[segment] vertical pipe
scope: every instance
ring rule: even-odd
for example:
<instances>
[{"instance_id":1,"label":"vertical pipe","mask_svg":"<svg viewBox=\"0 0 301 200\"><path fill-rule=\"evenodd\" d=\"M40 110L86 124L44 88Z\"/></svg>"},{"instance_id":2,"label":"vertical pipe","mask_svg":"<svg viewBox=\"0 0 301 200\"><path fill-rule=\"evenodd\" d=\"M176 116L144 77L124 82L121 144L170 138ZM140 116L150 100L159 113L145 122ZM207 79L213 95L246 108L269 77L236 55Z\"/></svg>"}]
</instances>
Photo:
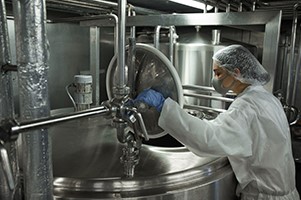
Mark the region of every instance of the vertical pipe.
<instances>
[{"instance_id":1,"label":"vertical pipe","mask_svg":"<svg viewBox=\"0 0 301 200\"><path fill-rule=\"evenodd\" d=\"M21 121L39 118L49 116L50 110L48 92L48 42L46 36L46 4L45 0L13 0L13 4L15 20L16 42L17 63L18 67L20 114ZM52 160L51 151L51 142L46 129L41 129L22 134L22 150L23 162L22 164L24 180L24 192L25 200L53 200L53 196L52 192L53 188Z\"/></svg>"},{"instance_id":2,"label":"vertical pipe","mask_svg":"<svg viewBox=\"0 0 301 200\"><path fill-rule=\"evenodd\" d=\"M219 8L217 7L214 8L214 13L218 13L219 12Z\"/></svg>"},{"instance_id":3,"label":"vertical pipe","mask_svg":"<svg viewBox=\"0 0 301 200\"><path fill-rule=\"evenodd\" d=\"M205 1L204 4L204 12L202 13L207 13L208 12L207 8L208 4L207 6L207 1Z\"/></svg>"},{"instance_id":4,"label":"vertical pipe","mask_svg":"<svg viewBox=\"0 0 301 200\"><path fill-rule=\"evenodd\" d=\"M241 2L239 2L238 12L242 12L243 10L243 3Z\"/></svg>"},{"instance_id":5,"label":"vertical pipe","mask_svg":"<svg viewBox=\"0 0 301 200\"><path fill-rule=\"evenodd\" d=\"M136 78L135 73L135 69L136 51L136 39L134 37L130 37L129 40L128 58L127 60L128 72L128 85L130 89L131 97L135 97L136 96L135 91L135 80Z\"/></svg>"},{"instance_id":6,"label":"vertical pipe","mask_svg":"<svg viewBox=\"0 0 301 200\"><path fill-rule=\"evenodd\" d=\"M114 26L114 55L116 55L118 51L118 37L119 39L118 32L119 32L118 29L118 17L114 14L109 14L109 16L111 16L114 20L115 25Z\"/></svg>"},{"instance_id":7,"label":"vertical pipe","mask_svg":"<svg viewBox=\"0 0 301 200\"><path fill-rule=\"evenodd\" d=\"M300 74L301 58L301 40L299 40L299 46L297 60L295 67L295 71L294 76L295 76L293 82L294 80L293 84L292 93L292 101L291 105L295 106L296 105L298 84L298 82Z\"/></svg>"},{"instance_id":8,"label":"vertical pipe","mask_svg":"<svg viewBox=\"0 0 301 200\"><path fill-rule=\"evenodd\" d=\"M227 13L231 11L231 5L232 4L228 3L226 9L226 11Z\"/></svg>"},{"instance_id":9,"label":"vertical pipe","mask_svg":"<svg viewBox=\"0 0 301 200\"><path fill-rule=\"evenodd\" d=\"M160 38L160 34L161 26L159 25L155 27L155 34L154 47L159 50L160 48L160 40L159 42Z\"/></svg>"},{"instance_id":10,"label":"vertical pipe","mask_svg":"<svg viewBox=\"0 0 301 200\"><path fill-rule=\"evenodd\" d=\"M136 96L135 91L135 86L136 78L135 73L136 49L136 27L134 26L133 25L130 29L129 45L128 56L128 60L127 64L128 68L128 85L130 89L130 93L132 98L133 98ZM133 6L129 5L128 12L128 16L135 16L136 14Z\"/></svg>"},{"instance_id":11,"label":"vertical pipe","mask_svg":"<svg viewBox=\"0 0 301 200\"><path fill-rule=\"evenodd\" d=\"M134 7L131 5L129 5L128 12L128 16L136 16L136 13ZM130 37L132 38L136 38L136 27L134 26L132 26L130 30Z\"/></svg>"},{"instance_id":12,"label":"vertical pipe","mask_svg":"<svg viewBox=\"0 0 301 200\"><path fill-rule=\"evenodd\" d=\"M174 26L166 27L162 27L159 25L155 27L155 32L154 43L154 47L158 49L159 51L160 49L160 34L161 28L165 28L169 30L169 59L173 65L173 58L174 44L174 40L176 39L175 35L176 35L175 31L175 27Z\"/></svg>"},{"instance_id":13,"label":"vertical pipe","mask_svg":"<svg viewBox=\"0 0 301 200\"><path fill-rule=\"evenodd\" d=\"M0 120L7 118L12 118L14 111L13 100L12 81L11 72L4 73L3 74L1 70L0 75ZM1 0L0 9L0 66L11 62L11 55L9 43L8 27L7 25L6 14L5 1ZM2 166L1 166L4 163L0 163L0 178L1 176L0 183L0 199L13 199L13 194L9 187L9 186L5 178L4 179L5 175ZM16 145L13 143L7 147L7 151L9 152L10 160L12 163L13 168L13 172L16 176L18 170L18 166L16 152Z\"/></svg>"},{"instance_id":14,"label":"vertical pipe","mask_svg":"<svg viewBox=\"0 0 301 200\"><path fill-rule=\"evenodd\" d=\"M255 11L256 9L256 0L254 0L253 3L252 7L252 11Z\"/></svg>"},{"instance_id":15,"label":"vertical pipe","mask_svg":"<svg viewBox=\"0 0 301 200\"><path fill-rule=\"evenodd\" d=\"M100 58L100 39L99 41L100 28L98 27L90 27L90 69L92 77L93 83L93 96L92 96L94 104L95 105L97 106L100 105Z\"/></svg>"},{"instance_id":16,"label":"vertical pipe","mask_svg":"<svg viewBox=\"0 0 301 200\"><path fill-rule=\"evenodd\" d=\"M173 64L173 56L174 48L175 32L175 28L174 26L170 26L169 29L170 38L169 39L169 58L171 63Z\"/></svg>"},{"instance_id":17,"label":"vertical pipe","mask_svg":"<svg viewBox=\"0 0 301 200\"><path fill-rule=\"evenodd\" d=\"M118 55L117 59L118 65L118 79L116 84L118 89L124 89L126 85L125 78L125 31L126 11L126 0L118 0L118 15L119 19L118 28Z\"/></svg>"},{"instance_id":18,"label":"vertical pipe","mask_svg":"<svg viewBox=\"0 0 301 200\"><path fill-rule=\"evenodd\" d=\"M13 116L14 110L13 103L12 82L11 74L10 72L4 73L1 72L0 77L0 110L0 118L14 117ZM5 4L4 0L1 0L0 11L0 32L1 30L0 39L0 63L1 67L3 65L11 62L10 48L9 45L8 28L6 19L6 15Z\"/></svg>"},{"instance_id":19,"label":"vertical pipe","mask_svg":"<svg viewBox=\"0 0 301 200\"><path fill-rule=\"evenodd\" d=\"M212 44L215 45L219 45L220 43L221 34L221 30L215 29L213 29L212 32Z\"/></svg>"},{"instance_id":20,"label":"vertical pipe","mask_svg":"<svg viewBox=\"0 0 301 200\"><path fill-rule=\"evenodd\" d=\"M297 9L299 6L298 2L297 4L294 5L294 11L292 27L291 40L290 57L289 61L288 78L287 90L286 99L286 103L289 105L293 105L293 92L294 86L293 79L294 81L294 76L295 70L294 72L295 61L294 57L295 53L295 46L296 40L297 28L298 18Z\"/></svg>"}]
</instances>

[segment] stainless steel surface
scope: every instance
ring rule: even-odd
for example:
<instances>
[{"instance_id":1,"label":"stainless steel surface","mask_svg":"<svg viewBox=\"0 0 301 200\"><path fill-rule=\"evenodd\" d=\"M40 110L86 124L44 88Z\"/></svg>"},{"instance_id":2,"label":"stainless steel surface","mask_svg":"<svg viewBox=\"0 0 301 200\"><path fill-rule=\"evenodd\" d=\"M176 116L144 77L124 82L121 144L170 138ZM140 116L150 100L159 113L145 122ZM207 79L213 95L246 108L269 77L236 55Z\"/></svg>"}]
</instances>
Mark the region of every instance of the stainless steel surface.
<instances>
[{"instance_id":1,"label":"stainless steel surface","mask_svg":"<svg viewBox=\"0 0 301 200\"><path fill-rule=\"evenodd\" d=\"M136 61L135 65L136 83L133 91L135 95L130 98L135 98L140 92L147 88L152 88L159 91L166 97L170 97L175 100L182 106L182 101L183 95L181 83L176 71L167 58L158 50L151 46L144 44L136 44ZM166 134L158 125L159 114L154 108L150 108L141 113L145 122L147 131L150 138L160 137ZM113 88L116 82L116 77L117 73L116 68L116 55L111 61L107 71L106 82L107 92L110 100L113 96ZM126 77L128 77L128 69L126 69ZM128 83L127 79L125 83Z\"/></svg>"},{"instance_id":2,"label":"stainless steel surface","mask_svg":"<svg viewBox=\"0 0 301 200\"><path fill-rule=\"evenodd\" d=\"M93 88L92 86L93 91L92 96L93 102L95 106L99 106L100 104L100 78L99 73L100 75L100 66L99 68L100 62L100 42L99 44L100 36L100 32L99 27L90 27L90 71L92 76L93 82Z\"/></svg>"},{"instance_id":3,"label":"stainless steel surface","mask_svg":"<svg viewBox=\"0 0 301 200\"><path fill-rule=\"evenodd\" d=\"M297 30L298 17L297 14L297 8L299 7L298 3L297 5L294 9L294 17L292 25L291 41L290 46L289 60L288 73L287 89L285 90L287 91L286 98L286 102L290 105L292 105L293 101L294 78L295 72L295 66L296 66L294 61L295 55L296 40Z\"/></svg>"},{"instance_id":4,"label":"stainless steel surface","mask_svg":"<svg viewBox=\"0 0 301 200\"><path fill-rule=\"evenodd\" d=\"M214 53L220 49L225 47L227 44L220 43L219 45L212 44L212 36L207 34L202 33L202 30L196 29L196 31L194 32L179 34L179 38L177 43L175 45L175 59L174 64L183 85L211 86L211 80L213 76L212 63L212 57ZM186 104L205 106L211 106L211 100L206 99L194 98L190 98L186 95L187 91L184 91L185 101ZM206 91L202 91L202 94L208 95L219 94ZM196 93L195 91L191 90L190 93Z\"/></svg>"},{"instance_id":5,"label":"stainless steel surface","mask_svg":"<svg viewBox=\"0 0 301 200\"><path fill-rule=\"evenodd\" d=\"M214 113L222 113L226 111L225 109L215 108L203 106L193 105L184 104L184 108L195 110L203 111L201 112L207 111L211 112L212 111ZM214 118L217 116L216 114Z\"/></svg>"},{"instance_id":6,"label":"stainless steel surface","mask_svg":"<svg viewBox=\"0 0 301 200\"><path fill-rule=\"evenodd\" d=\"M227 102L233 102L234 100L230 98L229 98L214 96L207 95L197 94L184 93L184 96L193 97L202 99L206 99L219 100Z\"/></svg>"},{"instance_id":7,"label":"stainless steel surface","mask_svg":"<svg viewBox=\"0 0 301 200\"><path fill-rule=\"evenodd\" d=\"M299 57L295 56L295 48L297 36L298 16L298 10L301 4L297 3L294 7L294 17L292 25L291 41L290 50L290 56L288 74L288 83L287 88L286 101L288 105L295 105L296 94L297 84L296 86L299 73L300 64L301 64L299 59L301 52L300 53L301 48L300 46L301 42L299 42L299 53L298 55Z\"/></svg>"},{"instance_id":8,"label":"stainless steel surface","mask_svg":"<svg viewBox=\"0 0 301 200\"><path fill-rule=\"evenodd\" d=\"M190 90L206 91L214 91L216 90L212 87L197 85L185 85L184 83L183 87L184 91L185 89Z\"/></svg>"},{"instance_id":9,"label":"stainless steel surface","mask_svg":"<svg viewBox=\"0 0 301 200\"><path fill-rule=\"evenodd\" d=\"M14 0L14 5L16 42L19 89L20 111L20 116L21 120L26 120L49 116L50 112L50 106L48 92L48 43L46 35L46 6L45 1L24 1ZM53 181L51 151L51 142L49 139L47 130L43 129L34 131L22 135L22 153L23 161L22 165L25 185L24 186L24 195L25 199L45 200L53 200L52 185Z\"/></svg>"},{"instance_id":10,"label":"stainless steel surface","mask_svg":"<svg viewBox=\"0 0 301 200\"><path fill-rule=\"evenodd\" d=\"M16 151L14 145L9 145L7 149L1 148L2 159L0 163L0 177L6 177L0 179L0 199L8 199L12 198L12 184L14 181L15 174L17 166L16 160ZM12 77L11 72L4 73L1 70L0 81L0 120L13 117L14 115L13 90ZM0 66L11 63L11 54L9 40L9 35L6 10L6 8L4 0L1 0L0 5L0 62ZM10 167L10 163L4 163L9 161L13 163L13 171ZM6 160L7 152L8 150L9 156Z\"/></svg>"},{"instance_id":11,"label":"stainless steel surface","mask_svg":"<svg viewBox=\"0 0 301 200\"><path fill-rule=\"evenodd\" d=\"M117 88L117 90L125 90L124 89L126 85L125 61L125 45L126 47L125 38L126 34L125 36L126 10L126 0L118 0L118 35L114 37L118 37L118 47L117 54L118 52L117 61L117 74L116 85L113 86ZM125 91L121 91L122 94L126 95ZM119 91L117 92L120 93Z\"/></svg>"},{"instance_id":12,"label":"stainless steel surface","mask_svg":"<svg viewBox=\"0 0 301 200\"><path fill-rule=\"evenodd\" d=\"M135 64L136 58L136 38L134 37L130 37L129 39L127 60L128 72L128 77L129 83L128 81L128 86L130 89L130 96L133 96L135 93L134 89L136 80L136 74L135 70L136 68Z\"/></svg>"},{"instance_id":13,"label":"stainless steel surface","mask_svg":"<svg viewBox=\"0 0 301 200\"><path fill-rule=\"evenodd\" d=\"M16 126L11 127L11 132L14 133L18 133L28 131L33 129L37 129L43 127L53 125L59 123L68 121L72 120L91 116L96 115L104 115L108 113L109 113L109 109L103 106L99 106L94 108L88 109L82 111L61 115L46 117L35 120L30 121L26 121L18 123Z\"/></svg>"},{"instance_id":14,"label":"stainless steel surface","mask_svg":"<svg viewBox=\"0 0 301 200\"><path fill-rule=\"evenodd\" d=\"M174 60L174 44L176 40L176 31L174 26L166 27L162 27L159 25L155 27L154 46L156 48L160 50L160 32L162 28L168 29L169 31L169 48L168 57L172 64L173 64Z\"/></svg>"},{"instance_id":15,"label":"stainless steel surface","mask_svg":"<svg viewBox=\"0 0 301 200\"><path fill-rule=\"evenodd\" d=\"M206 200L211 199L218 200L231 200L235 199L236 180L229 164L226 158L215 158L199 157L190 152L184 147L162 147L158 146L142 145L139 164L136 166L134 178L129 179L123 177L123 168L119 158L122 154L123 145L119 143L116 137L116 129L110 126L110 121L104 118L93 117L82 120L71 121L51 128L49 130L53 143L54 189L54 196L56 200L103 199L128 199L143 200L150 199L154 200L165 199L198 200Z\"/></svg>"},{"instance_id":16,"label":"stainless steel surface","mask_svg":"<svg viewBox=\"0 0 301 200\"><path fill-rule=\"evenodd\" d=\"M4 176L3 181L6 181L8 186L9 186L10 191L11 191L15 188L15 184L13 172L11 167L10 162L7 151L1 143L0 145L0 151L1 171L3 168ZM11 197L9 196L4 196L1 198L5 198L7 199ZM4 190L3 192L8 192Z\"/></svg>"},{"instance_id":17,"label":"stainless steel surface","mask_svg":"<svg viewBox=\"0 0 301 200\"><path fill-rule=\"evenodd\" d=\"M144 44L136 44L136 61L135 65L136 67L135 71L136 77L135 81L136 83L136 87L133 91L135 95L130 98L134 98L144 89L152 87L156 90L160 91L165 97L170 97L175 100L182 106L182 101L183 95L181 83L176 71L167 58L158 50L151 46ZM141 113L145 122L147 131L150 138L156 137L160 137L166 134L163 130L159 127L157 122L159 117L159 113L154 109L147 109ZM111 99L113 92L113 88L116 82L116 55L111 61L107 71L106 82L107 91L109 99ZM125 73L128 73L127 68Z\"/></svg>"},{"instance_id":18,"label":"stainless steel surface","mask_svg":"<svg viewBox=\"0 0 301 200\"><path fill-rule=\"evenodd\" d=\"M276 73L276 65L278 49L278 45L280 33L281 15L281 11L271 11L267 12L257 11L255 12L240 12L218 13L184 14L172 14L150 15L145 16L143 15L135 16L131 16L127 18L127 26L155 26L159 25L164 26L213 26L217 25L228 26L260 26L265 28L263 46L262 64L267 70L271 75L271 80L266 86L267 89L272 92L274 85L274 77ZM90 26L113 26L108 20L93 20L81 22L81 25Z\"/></svg>"}]
</instances>

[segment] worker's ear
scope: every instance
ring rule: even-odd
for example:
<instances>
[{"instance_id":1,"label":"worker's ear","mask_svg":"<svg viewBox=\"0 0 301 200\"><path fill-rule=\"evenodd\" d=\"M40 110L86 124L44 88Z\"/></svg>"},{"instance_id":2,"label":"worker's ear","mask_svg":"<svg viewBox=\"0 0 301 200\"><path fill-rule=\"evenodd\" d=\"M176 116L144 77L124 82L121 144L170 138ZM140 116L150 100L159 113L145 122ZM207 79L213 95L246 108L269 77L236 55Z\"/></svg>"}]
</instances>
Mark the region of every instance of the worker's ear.
<instances>
[{"instance_id":1,"label":"worker's ear","mask_svg":"<svg viewBox=\"0 0 301 200\"><path fill-rule=\"evenodd\" d=\"M241 74L239 69L237 68L235 68L234 71L234 77L239 77Z\"/></svg>"}]
</instances>

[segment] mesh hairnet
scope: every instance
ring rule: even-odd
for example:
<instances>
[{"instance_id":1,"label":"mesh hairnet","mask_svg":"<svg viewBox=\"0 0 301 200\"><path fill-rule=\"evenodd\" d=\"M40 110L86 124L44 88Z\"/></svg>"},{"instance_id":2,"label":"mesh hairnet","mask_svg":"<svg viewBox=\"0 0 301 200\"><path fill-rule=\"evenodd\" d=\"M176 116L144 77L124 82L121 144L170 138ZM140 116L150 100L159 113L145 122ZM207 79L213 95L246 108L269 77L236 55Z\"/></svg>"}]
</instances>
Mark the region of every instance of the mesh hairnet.
<instances>
[{"instance_id":1,"label":"mesh hairnet","mask_svg":"<svg viewBox=\"0 0 301 200\"><path fill-rule=\"evenodd\" d=\"M226 69L231 73L233 73L235 68L240 69L240 76L235 77L242 82L253 85L264 85L271 79L269 74L250 51L244 47L240 45L231 45L216 52L213 56L213 60L222 67Z\"/></svg>"}]
</instances>

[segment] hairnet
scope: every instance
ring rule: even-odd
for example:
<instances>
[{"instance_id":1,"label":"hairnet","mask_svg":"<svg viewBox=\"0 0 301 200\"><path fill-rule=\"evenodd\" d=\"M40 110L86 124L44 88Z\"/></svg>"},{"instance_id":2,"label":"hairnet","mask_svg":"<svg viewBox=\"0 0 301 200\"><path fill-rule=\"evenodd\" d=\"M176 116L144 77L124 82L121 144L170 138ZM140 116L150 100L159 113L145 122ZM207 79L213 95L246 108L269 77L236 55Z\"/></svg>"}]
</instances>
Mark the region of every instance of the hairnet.
<instances>
[{"instance_id":1,"label":"hairnet","mask_svg":"<svg viewBox=\"0 0 301 200\"><path fill-rule=\"evenodd\" d=\"M234 73L234 69L236 68L240 70L240 75L236 78L242 82L253 85L264 85L271 79L269 74L250 51L244 47L240 45L231 45L216 52L213 56L213 60L217 62L220 66L226 68L230 73Z\"/></svg>"}]
</instances>

